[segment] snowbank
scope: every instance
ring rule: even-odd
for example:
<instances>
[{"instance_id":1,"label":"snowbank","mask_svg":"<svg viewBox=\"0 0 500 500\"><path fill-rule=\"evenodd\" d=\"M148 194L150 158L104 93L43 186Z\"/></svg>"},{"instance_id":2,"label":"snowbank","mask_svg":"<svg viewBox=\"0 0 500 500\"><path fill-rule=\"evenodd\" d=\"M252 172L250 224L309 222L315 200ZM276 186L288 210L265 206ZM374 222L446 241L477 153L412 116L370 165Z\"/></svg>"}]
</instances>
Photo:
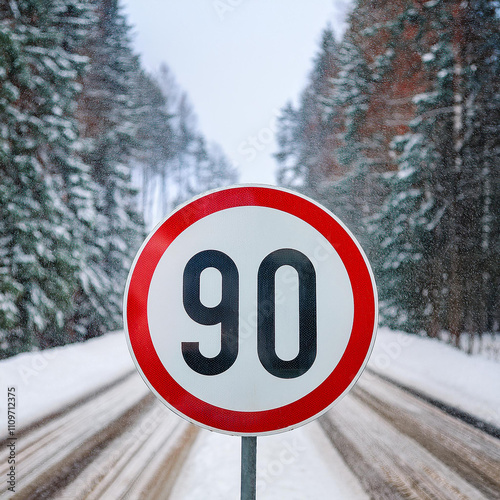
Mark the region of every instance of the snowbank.
<instances>
[{"instance_id":1,"label":"snowbank","mask_svg":"<svg viewBox=\"0 0 500 500\"><path fill-rule=\"evenodd\" d=\"M368 366L374 371L389 377L426 394L469 413L494 425L500 426L500 363L479 355L472 356L438 340L416 336L381 328L378 333L376 342Z\"/></svg>"},{"instance_id":2,"label":"snowbank","mask_svg":"<svg viewBox=\"0 0 500 500\"><path fill-rule=\"evenodd\" d=\"M21 354L0 362L0 413L6 415L7 387L15 387L17 398L16 424L18 429L31 423L44 416L53 412L107 384L134 368L125 340L124 333L120 331L81 343L35 352ZM6 420L0 424L0 436L5 433Z\"/></svg>"}]
</instances>

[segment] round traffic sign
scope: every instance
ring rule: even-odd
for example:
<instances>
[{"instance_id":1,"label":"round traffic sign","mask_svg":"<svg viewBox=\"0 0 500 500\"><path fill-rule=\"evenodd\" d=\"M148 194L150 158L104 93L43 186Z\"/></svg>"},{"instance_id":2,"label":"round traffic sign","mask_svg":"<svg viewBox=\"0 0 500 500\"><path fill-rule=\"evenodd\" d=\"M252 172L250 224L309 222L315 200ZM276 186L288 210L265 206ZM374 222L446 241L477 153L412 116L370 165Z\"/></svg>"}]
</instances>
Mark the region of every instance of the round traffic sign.
<instances>
[{"instance_id":1,"label":"round traffic sign","mask_svg":"<svg viewBox=\"0 0 500 500\"><path fill-rule=\"evenodd\" d=\"M347 228L331 213L313 200L285 189L256 185L241 185L209 192L181 206L154 229L141 247L131 268L125 293L124 316L130 351L140 373L153 392L174 411L194 423L221 432L240 435L270 434L297 427L319 416L352 387L366 365L374 342L377 323L377 294L372 272L362 249Z\"/></svg>"}]
</instances>

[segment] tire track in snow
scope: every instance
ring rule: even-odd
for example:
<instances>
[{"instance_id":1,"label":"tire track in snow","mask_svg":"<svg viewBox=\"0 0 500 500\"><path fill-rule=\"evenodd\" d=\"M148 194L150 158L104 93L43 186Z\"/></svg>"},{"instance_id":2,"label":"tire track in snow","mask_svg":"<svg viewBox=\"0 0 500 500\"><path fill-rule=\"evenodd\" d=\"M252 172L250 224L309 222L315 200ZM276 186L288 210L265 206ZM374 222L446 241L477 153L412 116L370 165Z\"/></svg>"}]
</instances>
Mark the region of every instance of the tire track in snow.
<instances>
[{"instance_id":1,"label":"tire track in snow","mask_svg":"<svg viewBox=\"0 0 500 500\"><path fill-rule=\"evenodd\" d=\"M157 487L167 487L182 461L194 438L193 428L181 421L158 403L138 374L129 375L97 392L92 398L88 396L79 401L20 432L16 452L16 493L4 492L0 497L11 499L101 498L95 491L109 491L110 498L123 498L128 490L141 492L141 498L164 498L161 493L158 497ZM2 476L7 473L7 453L3 449L0 453L0 472ZM144 472L147 466L150 475ZM130 475L134 469L137 475Z\"/></svg>"},{"instance_id":2,"label":"tire track in snow","mask_svg":"<svg viewBox=\"0 0 500 500\"><path fill-rule=\"evenodd\" d=\"M371 497L376 500L417 499L463 500L500 499L500 442L493 437L455 418L426 402L376 377L361 378L354 390L336 407L319 420L326 434L337 448Z\"/></svg>"}]
</instances>

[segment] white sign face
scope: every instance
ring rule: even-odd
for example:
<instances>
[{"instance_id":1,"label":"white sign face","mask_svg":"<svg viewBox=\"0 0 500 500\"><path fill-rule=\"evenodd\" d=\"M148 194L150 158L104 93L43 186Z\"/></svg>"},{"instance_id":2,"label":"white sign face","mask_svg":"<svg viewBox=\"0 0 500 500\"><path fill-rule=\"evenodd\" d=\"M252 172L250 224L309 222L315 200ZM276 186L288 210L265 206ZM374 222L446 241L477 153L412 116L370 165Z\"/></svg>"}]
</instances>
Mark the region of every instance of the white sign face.
<instances>
[{"instance_id":1,"label":"white sign face","mask_svg":"<svg viewBox=\"0 0 500 500\"><path fill-rule=\"evenodd\" d=\"M140 372L156 395L175 411L196 424L226 433L247 435L268 434L292 428L316 418L352 387L367 361L374 339L377 320L376 290L369 266L357 242L335 217L313 201L285 190L260 186L239 186L211 192L181 207L154 230L139 252L131 271L125 297L125 318L131 351Z\"/></svg>"}]
</instances>

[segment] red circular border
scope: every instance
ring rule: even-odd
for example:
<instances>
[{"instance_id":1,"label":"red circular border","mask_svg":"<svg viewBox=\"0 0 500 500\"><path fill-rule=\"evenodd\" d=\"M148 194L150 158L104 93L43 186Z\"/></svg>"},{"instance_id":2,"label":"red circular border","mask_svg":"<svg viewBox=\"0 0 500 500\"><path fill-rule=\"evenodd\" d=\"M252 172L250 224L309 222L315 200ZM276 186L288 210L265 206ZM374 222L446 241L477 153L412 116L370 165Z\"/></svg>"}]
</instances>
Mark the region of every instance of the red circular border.
<instances>
[{"instance_id":1,"label":"red circular border","mask_svg":"<svg viewBox=\"0 0 500 500\"><path fill-rule=\"evenodd\" d=\"M320 414L345 392L360 372L367 358L375 331L376 307L375 284L367 263L356 242L343 226L324 209L305 198L277 188L257 186L242 186L215 191L194 200L175 212L162 223L149 238L137 258L131 273L125 299L126 324L133 355L144 376L161 398L176 411L190 420L212 429L235 434L257 434L270 433L296 426ZM351 282L354 300L354 317L350 340L340 361L331 373L318 387L302 398L284 406L268 410L249 412L229 410L212 405L192 395L174 380L160 360L153 345L148 325L147 306L149 287L158 262L170 244L189 226L208 215L223 210L242 206L258 206L271 208L286 212L303 220L322 234L336 250L343 262Z\"/></svg>"}]
</instances>

